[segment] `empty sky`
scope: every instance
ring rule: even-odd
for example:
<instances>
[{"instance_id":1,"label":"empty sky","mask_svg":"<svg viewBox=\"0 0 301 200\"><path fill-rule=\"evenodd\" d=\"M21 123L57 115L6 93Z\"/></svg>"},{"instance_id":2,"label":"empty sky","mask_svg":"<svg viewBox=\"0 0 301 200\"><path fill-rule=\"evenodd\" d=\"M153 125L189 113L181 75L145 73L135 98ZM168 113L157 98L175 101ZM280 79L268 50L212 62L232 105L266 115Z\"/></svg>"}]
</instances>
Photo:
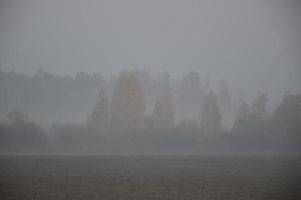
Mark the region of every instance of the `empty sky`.
<instances>
[{"instance_id":1,"label":"empty sky","mask_svg":"<svg viewBox=\"0 0 301 200\"><path fill-rule=\"evenodd\" d=\"M210 76L212 80L226 79L235 87L253 90L267 90L273 93L281 93L287 89L296 90L300 89L301 81L300 5L295 1L229 0L225 1L209 0L205 1L179 0L81 0L1 0L0 7L0 68L5 71L13 69L18 72L29 74L33 74L37 69L42 68L57 74L68 74L73 75L80 71L101 73L107 76L122 69L141 68L148 68L155 72L165 70L177 77L190 70L198 70L203 78Z\"/></svg>"}]
</instances>

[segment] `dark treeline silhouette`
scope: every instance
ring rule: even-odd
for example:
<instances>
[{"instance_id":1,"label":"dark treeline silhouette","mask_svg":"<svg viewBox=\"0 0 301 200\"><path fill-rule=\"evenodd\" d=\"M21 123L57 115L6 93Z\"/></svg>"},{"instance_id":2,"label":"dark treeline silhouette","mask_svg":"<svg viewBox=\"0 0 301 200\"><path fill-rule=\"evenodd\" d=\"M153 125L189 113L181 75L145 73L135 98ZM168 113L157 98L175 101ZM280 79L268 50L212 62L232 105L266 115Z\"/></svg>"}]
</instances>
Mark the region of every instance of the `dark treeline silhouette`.
<instances>
[{"instance_id":1,"label":"dark treeline silhouette","mask_svg":"<svg viewBox=\"0 0 301 200\"><path fill-rule=\"evenodd\" d=\"M222 81L219 89L213 90L208 81L203 82L197 72L191 72L185 75L182 80L172 80L167 72L154 76L147 70L138 70L122 71L118 77L112 76L110 80L106 81L98 74L89 75L84 73L79 73L75 78L59 76L40 70L33 76L20 75L13 72L6 73L0 72L0 112L1 116L0 131L0 153L58 153L79 154L83 153L96 154L188 154L211 153L299 153L301 149L301 94L284 93L280 104L272 111L267 109L269 98L268 94L260 92L253 100L245 100L233 94L229 85L226 81ZM38 123L33 122L24 112L35 118Z\"/></svg>"},{"instance_id":2,"label":"dark treeline silhouette","mask_svg":"<svg viewBox=\"0 0 301 200\"><path fill-rule=\"evenodd\" d=\"M31 153L45 153L50 151L50 145L48 139L44 134L43 130L36 124L29 119L24 113L17 111L13 111L7 115L5 119L1 122L0 127L0 151L8 153L18 152Z\"/></svg>"},{"instance_id":3,"label":"dark treeline silhouette","mask_svg":"<svg viewBox=\"0 0 301 200\"><path fill-rule=\"evenodd\" d=\"M44 70L40 69L32 76L25 75L16 73L13 71L6 73L0 71L0 116L13 110L17 109L27 113L31 116L38 122L43 124L60 122L65 123L78 123L84 120L86 116L92 108L97 97L97 90L104 85L104 81L100 74L95 74L89 75L85 73L78 73L75 77L54 75Z\"/></svg>"}]
</instances>

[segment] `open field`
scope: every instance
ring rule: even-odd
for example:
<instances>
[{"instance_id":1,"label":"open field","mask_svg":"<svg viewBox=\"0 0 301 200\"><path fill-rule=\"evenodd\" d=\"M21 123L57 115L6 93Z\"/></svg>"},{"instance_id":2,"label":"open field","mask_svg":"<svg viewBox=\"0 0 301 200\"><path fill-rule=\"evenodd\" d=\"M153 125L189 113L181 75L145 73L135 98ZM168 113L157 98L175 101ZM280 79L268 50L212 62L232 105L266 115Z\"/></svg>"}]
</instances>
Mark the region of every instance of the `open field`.
<instances>
[{"instance_id":1,"label":"open field","mask_svg":"<svg viewBox=\"0 0 301 200\"><path fill-rule=\"evenodd\" d=\"M63 199L135 199L223 199L239 200L282 199L301 199L301 156L195 156L0 156L0 199L41 199L45 200L52 199L58 200Z\"/></svg>"}]
</instances>

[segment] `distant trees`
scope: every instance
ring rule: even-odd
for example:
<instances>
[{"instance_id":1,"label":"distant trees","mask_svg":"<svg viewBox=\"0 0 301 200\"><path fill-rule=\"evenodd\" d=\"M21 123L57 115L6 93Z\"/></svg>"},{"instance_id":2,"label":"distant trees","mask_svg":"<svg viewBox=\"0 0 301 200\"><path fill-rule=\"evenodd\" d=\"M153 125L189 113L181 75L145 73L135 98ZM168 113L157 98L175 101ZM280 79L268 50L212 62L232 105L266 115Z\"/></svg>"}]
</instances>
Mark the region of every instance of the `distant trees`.
<instances>
[{"instance_id":1,"label":"distant trees","mask_svg":"<svg viewBox=\"0 0 301 200\"><path fill-rule=\"evenodd\" d=\"M120 75L114 88L113 91L111 99L111 107L110 105L111 115L110 126L113 131L115 131L119 132L123 130L128 130L129 128L129 123L127 118L128 112L128 98L127 100L128 94L126 94L127 90L128 73L127 71L123 71Z\"/></svg>"},{"instance_id":2,"label":"distant trees","mask_svg":"<svg viewBox=\"0 0 301 200\"><path fill-rule=\"evenodd\" d=\"M170 130L175 127L174 110L174 106L172 101L172 97L170 93L165 93L165 94L161 96L160 100L157 101L154 107L154 109L151 115L152 124L151 129L152 127L152 130L157 132L159 131L164 132Z\"/></svg>"},{"instance_id":3,"label":"distant trees","mask_svg":"<svg viewBox=\"0 0 301 200\"><path fill-rule=\"evenodd\" d=\"M43 130L37 125L32 121L29 118L26 114L18 110L14 110L6 115L6 116L0 124L0 152L12 153L13 152L26 153L41 152L39 153L45 152L44 153L49 151L49 145L48 140L44 134Z\"/></svg>"},{"instance_id":4,"label":"distant trees","mask_svg":"<svg viewBox=\"0 0 301 200\"><path fill-rule=\"evenodd\" d=\"M150 129L156 132L162 131L166 130L165 123L164 124L165 119L164 112L165 112L163 107L160 102L161 101L157 101L154 107L153 111L151 115L150 122Z\"/></svg>"},{"instance_id":5,"label":"distant trees","mask_svg":"<svg viewBox=\"0 0 301 200\"><path fill-rule=\"evenodd\" d=\"M21 111L17 110L13 110L13 111L7 114L4 118L3 122L9 124L23 125L24 124L33 124L33 122L31 122L28 116L28 115Z\"/></svg>"},{"instance_id":6,"label":"distant trees","mask_svg":"<svg viewBox=\"0 0 301 200\"><path fill-rule=\"evenodd\" d=\"M47 130L53 149L52 153L58 154L62 153L67 154L94 153L99 151L99 149L101 149L100 143L99 136L95 134L87 133L84 126L80 124L68 124L64 123L66 124L54 124L50 126Z\"/></svg>"},{"instance_id":7,"label":"distant trees","mask_svg":"<svg viewBox=\"0 0 301 200\"><path fill-rule=\"evenodd\" d=\"M280 104L272 115L269 121L270 129L270 136L272 140L277 140L279 145L279 143L283 145L292 144L291 148L300 148L301 142L301 93L297 94L293 94L286 92Z\"/></svg>"},{"instance_id":8,"label":"distant trees","mask_svg":"<svg viewBox=\"0 0 301 200\"><path fill-rule=\"evenodd\" d=\"M223 128L222 127L222 122L221 124L222 117L220 113L220 109L217 104L217 97L215 93L211 91L209 95L205 97L202 109L201 118L201 124L200 126L202 131L206 134L218 133L222 132Z\"/></svg>"},{"instance_id":9,"label":"distant trees","mask_svg":"<svg viewBox=\"0 0 301 200\"><path fill-rule=\"evenodd\" d=\"M98 101L97 102L92 113L87 117L86 125L87 127L87 131L90 133L99 134L103 134L107 132L109 127L109 99L104 90L105 89L101 89L99 93Z\"/></svg>"},{"instance_id":10,"label":"distant trees","mask_svg":"<svg viewBox=\"0 0 301 200\"><path fill-rule=\"evenodd\" d=\"M159 89L159 93L157 101L161 107L162 108L161 119L162 120L161 122L162 126L163 124L164 130L169 130L175 127L175 110L174 97L171 83L170 76L168 72L166 72L162 74L161 79L159 83L160 88Z\"/></svg>"},{"instance_id":11,"label":"distant trees","mask_svg":"<svg viewBox=\"0 0 301 200\"><path fill-rule=\"evenodd\" d=\"M17 73L13 71L0 73L0 116L10 112L15 109L21 110L27 113L34 118L35 118L38 123L48 124L49 123L79 123L83 121L90 112L98 95L99 88L106 87L106 82L100 74L94 73L95 74L79 73L75 77L69 76L56 75L41 69L31 76Z\"/></svg>"},{"instance_id":12,"label":"distant trees","mask_svg":"<svg viewBox=\"0 0 301 200\"><path fill-rule=\"evenodd\" d=\"M176 92L177 92L176 100L177 106L177 112L181 114L181 118L192 120L190 119L199 119L199 118L201 111L201 107L205 93L203 85L201 84L200 77L199 73L194 71L189 73L185 75L183 79L180 83Z\"/></svg>"},{"instance_id":13,"label":"distant trees","mask_svg":"<svg viewBox=\"0 0 301 200\"><path fill-rule=\"evenodd\" d=\"M139 149L144 150L144 144L155 153L158 147L168 153L170 149L179 150L192 150L196 153L202 150L257 151L276 150L289 151L301 151L301 94L286 93L281 102L275 110L268 110L269 97L267 93L260 93L251 101L242 101L240 107L236 105L229 83L222 81L217 91L211 88L208 80L206 84L201 84L200 75L196 72L187 73L180 81L171 78L167 72L154 76L147 70L140 70L122 71L118 77L112 77L109 82L105 82L99 74L78 73L75 77L69 77L57 76L40 69L34 76L19 75L14 72L7 73L0 71L0 152L46 152L51 146L55 152L72 153L78 153L123 152L123 148L127 148L132 151ZM17 111L6 113L14 108L23 108L37 120L41 115L52 116L48 122L43 124L43 129L34 122L23 112ZM86 124L76 122L66 123L76 118L79 119L78 115L85 116ZM61 114L66 119L60 122ZM56 120L55 116L59 116Z\"/></svg>"},{"instance_id":14,"label":"distant trees","mask_svg":"<svg viewBox=\"0 0 301 200\"><path fill-rule=\"evenodd\" d=\"M232 129L235 139L240 145L246 148L257 148L266 145L267 139L267 128L266 123L267 115L266 106L268 99L267 94L263 93L259 93L257 97L255 98L250 107L246 102L242 102L240 109Z\"/></svg>"},{"instance_id":15,"label":"distant trees","mask_svg":"<svg viewBox=\"0 0 301 200\"><path fill-rule=\"evenodd\" d=\"M129 72L127 71L123 71L120 76L114 88L111 100L111 130L114 132L126 132L132 130L137 130L142 128L143 124L143 115L145 110L144 93L143 89L138 82L136 77L133 71Z\"/></svg>"},{"instance_id":16,"label":"distant trees","mask_svg":"<svg viewBox=\"0 0 301 200\"><path fill-rule=\"evenodd\" d=\"M223 127L227 130L230 130L233 125L235 118L237 114L236 104L235 103L232 95L230 91L230 86L227 82L223 80L220 84L220 87L217 93L217 101L222 117L222 123Z\"/></svg>"},{"instance_id":17,"label":"distant trees","mask_svg":"<svg viewBox=\"0 0 301 200\"><path fill-rule=\"evenodd\" d=\"M168 88L166 91L161 94L159 101L162 106L162 111L163 109L162 116L162 122L164 127L168 130L173 128L175 124L175 109L173 101L173 96L170 90Z\"/></svg>"},{"instance_id":18,"label":"distant trees","mask_svg":"<svg viewBox=\"0 0 301 200\"><path fill-rule=\"evenodd\" d=\"M248 116L250 115L250 111L248 110L250 110L249 106L247 102L243 101L241 104L240 109L239 107L239 112L237 116L234 124L232 130L237 131L242 131L244 127L243 127L246 122L248 122Z\"/></svg>"},{"instance_id":19,"label":"distant trees","mask_svg":"<svg viewBox=\"0 0 301 200\"><path fill-rule=\"evenodd\" d=\"M267 107L268 99L268 94L266 93L259 93L258 95L253 101L251 105L250 112L251 110L252 114L261 120L264 121L267 119L268 115L266 105Z\"/></svg>"}]
</instances>

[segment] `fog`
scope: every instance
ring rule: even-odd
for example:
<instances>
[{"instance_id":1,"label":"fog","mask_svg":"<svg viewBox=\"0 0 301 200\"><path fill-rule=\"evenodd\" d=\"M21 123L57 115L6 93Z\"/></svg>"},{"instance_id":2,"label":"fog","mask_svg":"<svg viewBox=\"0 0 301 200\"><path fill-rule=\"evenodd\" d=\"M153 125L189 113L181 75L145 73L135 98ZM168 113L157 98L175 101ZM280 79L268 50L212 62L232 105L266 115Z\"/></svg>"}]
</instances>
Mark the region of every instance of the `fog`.
<instances>
[{"instance_id":1,"label":"fog","mask_svg":"<svg viewBox=\"0 0 301 200\"><path fill-rule=\"evenodd\" d=\"M301 69L301 43L300 4L296 1L267 1L253 0L207 1L153 0L104 1L30 0L1 0L0 5L0 114L1 152L82 153L119 154L123 153L136 154L196 154L204 152L300 152L301 137L300 133Z\"/></svg>"},{"instance_id":2,"label":"fog","mask_svg":"<svg viewBox=\"0 0 301 200\"><path fill-rule=\"evenodd\" d=\"M63 0L45 1L30 0L25 2L20 0L10 1L1 0L1 42L0 65L2 69L9 71L13 69L21 73L32 74L37 70L41 68L56 74L73 75L82 71L91 73L96 72L108 76L126 68L149 68L155 71L168 70L172 75L179 76L188 71L197 70L204 77L210 76L214 79L229 81L231 85L256 93L259 88L263 90L270 90L276 93L291 89L297 90L300 85L300 4L296 1L245 1L231 0L226 2L208 1L179 1L163 0L147 1L143 0L115 1L93 1L86 2L78 0L72 1Z\"/></svg>"}]
</instances>

